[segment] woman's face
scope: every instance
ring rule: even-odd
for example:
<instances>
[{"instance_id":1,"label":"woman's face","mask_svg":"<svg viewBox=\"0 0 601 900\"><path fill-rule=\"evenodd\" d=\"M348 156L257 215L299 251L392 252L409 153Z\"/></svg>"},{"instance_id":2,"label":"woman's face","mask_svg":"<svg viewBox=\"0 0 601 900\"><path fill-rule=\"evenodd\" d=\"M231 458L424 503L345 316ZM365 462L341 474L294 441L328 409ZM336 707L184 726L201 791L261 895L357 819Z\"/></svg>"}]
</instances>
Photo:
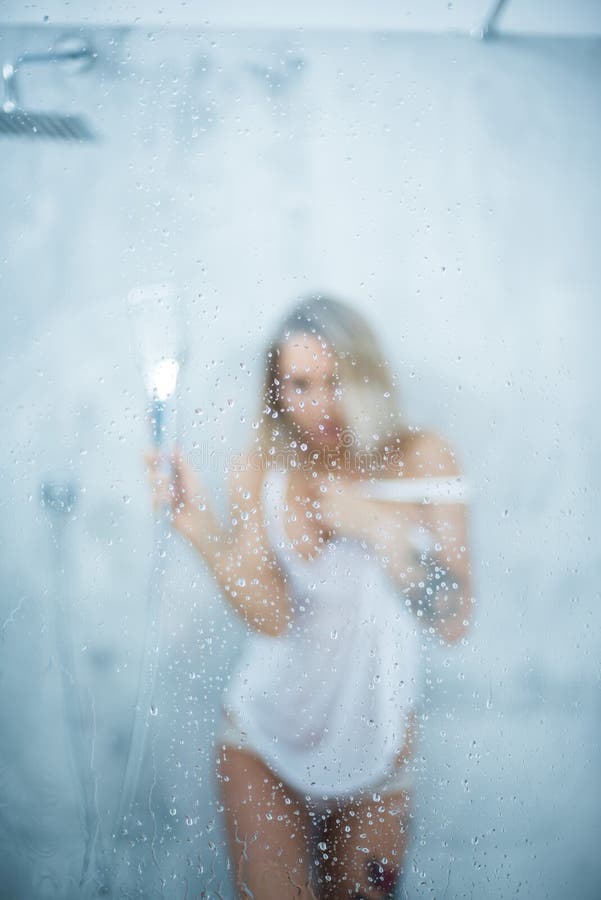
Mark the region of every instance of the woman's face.
<instances>
[{"instance_id":1,"label":"woman's face","mask_svg":"<svg viewBox=\"0 0 601 900\"><path fill-rule=\"evenodd\" d=\"M344 424L341 418L337 363L336 355L327 344L316 336L295 331L280 344L279 369L281 383L280 389L283 406L299 437L312 446L336 446Z\"/></svg>"}]
</instances>

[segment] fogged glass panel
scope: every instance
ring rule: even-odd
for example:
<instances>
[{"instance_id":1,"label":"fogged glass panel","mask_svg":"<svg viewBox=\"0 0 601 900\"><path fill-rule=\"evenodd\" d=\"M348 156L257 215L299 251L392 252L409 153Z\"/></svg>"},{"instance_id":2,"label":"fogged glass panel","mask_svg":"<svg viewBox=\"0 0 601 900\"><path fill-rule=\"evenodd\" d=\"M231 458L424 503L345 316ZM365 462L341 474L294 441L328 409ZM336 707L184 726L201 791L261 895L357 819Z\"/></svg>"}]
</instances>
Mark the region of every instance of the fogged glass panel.
<instances>
[{"instance_id":1,"label":"fogged glass panel","mask_svg":"<svg viewBox=\"0 0 601 900\"><path fill-rule=\"evenodd\" d=\"M580 897L598 897L598 608L596 584L599 428L595 408L600 55L598 40L500 36L495 40L373 31L91 26L82 5L81 28L45 23L1 28L5 99L0 122L3 431L1 450L0 896L8 898L153 897Z\"/></svg>"}]
</instances>

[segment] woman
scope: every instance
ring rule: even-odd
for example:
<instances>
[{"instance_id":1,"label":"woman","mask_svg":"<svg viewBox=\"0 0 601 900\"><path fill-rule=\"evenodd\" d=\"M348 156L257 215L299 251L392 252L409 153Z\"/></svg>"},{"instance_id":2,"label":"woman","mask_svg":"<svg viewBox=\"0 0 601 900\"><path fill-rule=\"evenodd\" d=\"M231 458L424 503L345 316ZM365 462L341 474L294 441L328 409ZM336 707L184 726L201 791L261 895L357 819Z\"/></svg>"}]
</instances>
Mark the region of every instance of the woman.
<instances>
[{"instance_id":1,"label":"woman","mask_svg":"<svg viewBox=\"0 0 601 900\"><path fill-rule=\"evenodd\" d=\"M463 503L423 499L431 486L460 485L461 473L450 444L435 433L411 429L400 416L394 381L365 316L342 301L315 295L300 301L279 325L266 351L264 388L256 441L230 467L231 524L222 529L210 507L201 484L176 447L173 484L160 484L156 454L149 453L156 502L170 500L173 525L196 548L221 587L225 597L250 628L246 654L225 693L217 742L217 771L234 871L241 898L393 898L399 883L413 810L415 774L412 767L421 694L419 655L422 628L452 644L465 635L472 606L466 511ZM408 500L374 499L374 491L400 486Z\"/></svg>"}]
</instances>

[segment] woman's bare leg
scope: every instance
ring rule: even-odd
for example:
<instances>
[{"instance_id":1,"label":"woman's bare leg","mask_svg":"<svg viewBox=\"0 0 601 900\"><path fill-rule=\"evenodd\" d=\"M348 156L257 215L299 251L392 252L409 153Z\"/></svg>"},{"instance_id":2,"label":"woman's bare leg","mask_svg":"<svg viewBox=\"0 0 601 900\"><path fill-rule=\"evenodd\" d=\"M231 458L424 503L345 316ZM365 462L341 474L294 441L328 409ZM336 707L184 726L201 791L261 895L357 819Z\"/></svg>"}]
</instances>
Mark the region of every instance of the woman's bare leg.
<instances>
[{"instance_id":1,"label":"woman's bare leg","mask_svg":"<svg viewBox=\"0 0 601 900\"><path fill-rule=\"evenodd\" d=\"M226 829L236 885L241 900L288 900L295 897L304 900L318 900L310 884L310 865L311 823L302 798L279 779L259 757L249 751L227 745L217 750L217 779L226 822Z\"/></svg>"},{"instance_id":2,"label":"woman's bare leg","mask_svg":"<svg viewBox=\"0 0 601 900\"><path fill-rule=\"evenodd\" d=\"M321 854L323 860L320 866L322 886L320 897L327 900L395 900L404 869L403 865L409 838L410 814L413 808L413 796L408 790L382 795L380 800L375 801L370 797L339 805L338 811L329 815L323 826L320 846L325 848Z\"/></svg>"},{"instance_id":3,"label":"woman's bare leg","mask_svg":"<svg viewBox=\"0 0 601 900\"><path fill-rule=\"evenodd\" d=\"M321 848L322 900L386 900L395 898L404 869L403 864L410 835L409 829L414 808L414 790L408 786L401 790L403 775L397 789L381 790L379 794L366 793L352 802L337 801L337 812L332 812L322 824ZM409 714L405 742L395 761L398 773L402 773L415 753L417 733L417 711L413 709Z\"/></svg>"}]
</instances>

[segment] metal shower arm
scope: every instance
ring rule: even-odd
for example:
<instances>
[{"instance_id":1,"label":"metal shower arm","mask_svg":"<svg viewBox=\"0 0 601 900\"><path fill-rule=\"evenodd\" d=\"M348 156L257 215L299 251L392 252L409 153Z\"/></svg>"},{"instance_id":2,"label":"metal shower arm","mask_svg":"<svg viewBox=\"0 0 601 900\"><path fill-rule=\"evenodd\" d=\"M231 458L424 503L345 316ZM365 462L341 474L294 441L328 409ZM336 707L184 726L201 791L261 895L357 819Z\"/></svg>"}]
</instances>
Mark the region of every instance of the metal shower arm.
<instances>
[{"instance_id":1,"label":"metal shower arm","mask_svg":"<svg viewBox=\"0 0 601 900\"><path fill-rule=\"evenodd\" d=\"M496 27L504 7L508 4L508 0L495 0L494 5L480 27L476 32L476 36L482 40L488 40L494 37L496 33Z\"/></svg>"},{"instance_id":2,"label":"metal shower arm","mask_svg":"<svg viewBox=\"0 0 601 900\"><path fill-rule=\"evenodd\" d=\"M18 106L18 95L16 81L17 72L25 66L30 64L51 62L67 60L74 60L84 58L95 58L96 54L89 46L85 45L79 49L67 50L53 50L42 53L37 52L26 52L20 55L14 63L9 62L2 65L2 76L4 88L4 99L2 107L5 112L13 112Z\"/></svg>"}]
</instances>

